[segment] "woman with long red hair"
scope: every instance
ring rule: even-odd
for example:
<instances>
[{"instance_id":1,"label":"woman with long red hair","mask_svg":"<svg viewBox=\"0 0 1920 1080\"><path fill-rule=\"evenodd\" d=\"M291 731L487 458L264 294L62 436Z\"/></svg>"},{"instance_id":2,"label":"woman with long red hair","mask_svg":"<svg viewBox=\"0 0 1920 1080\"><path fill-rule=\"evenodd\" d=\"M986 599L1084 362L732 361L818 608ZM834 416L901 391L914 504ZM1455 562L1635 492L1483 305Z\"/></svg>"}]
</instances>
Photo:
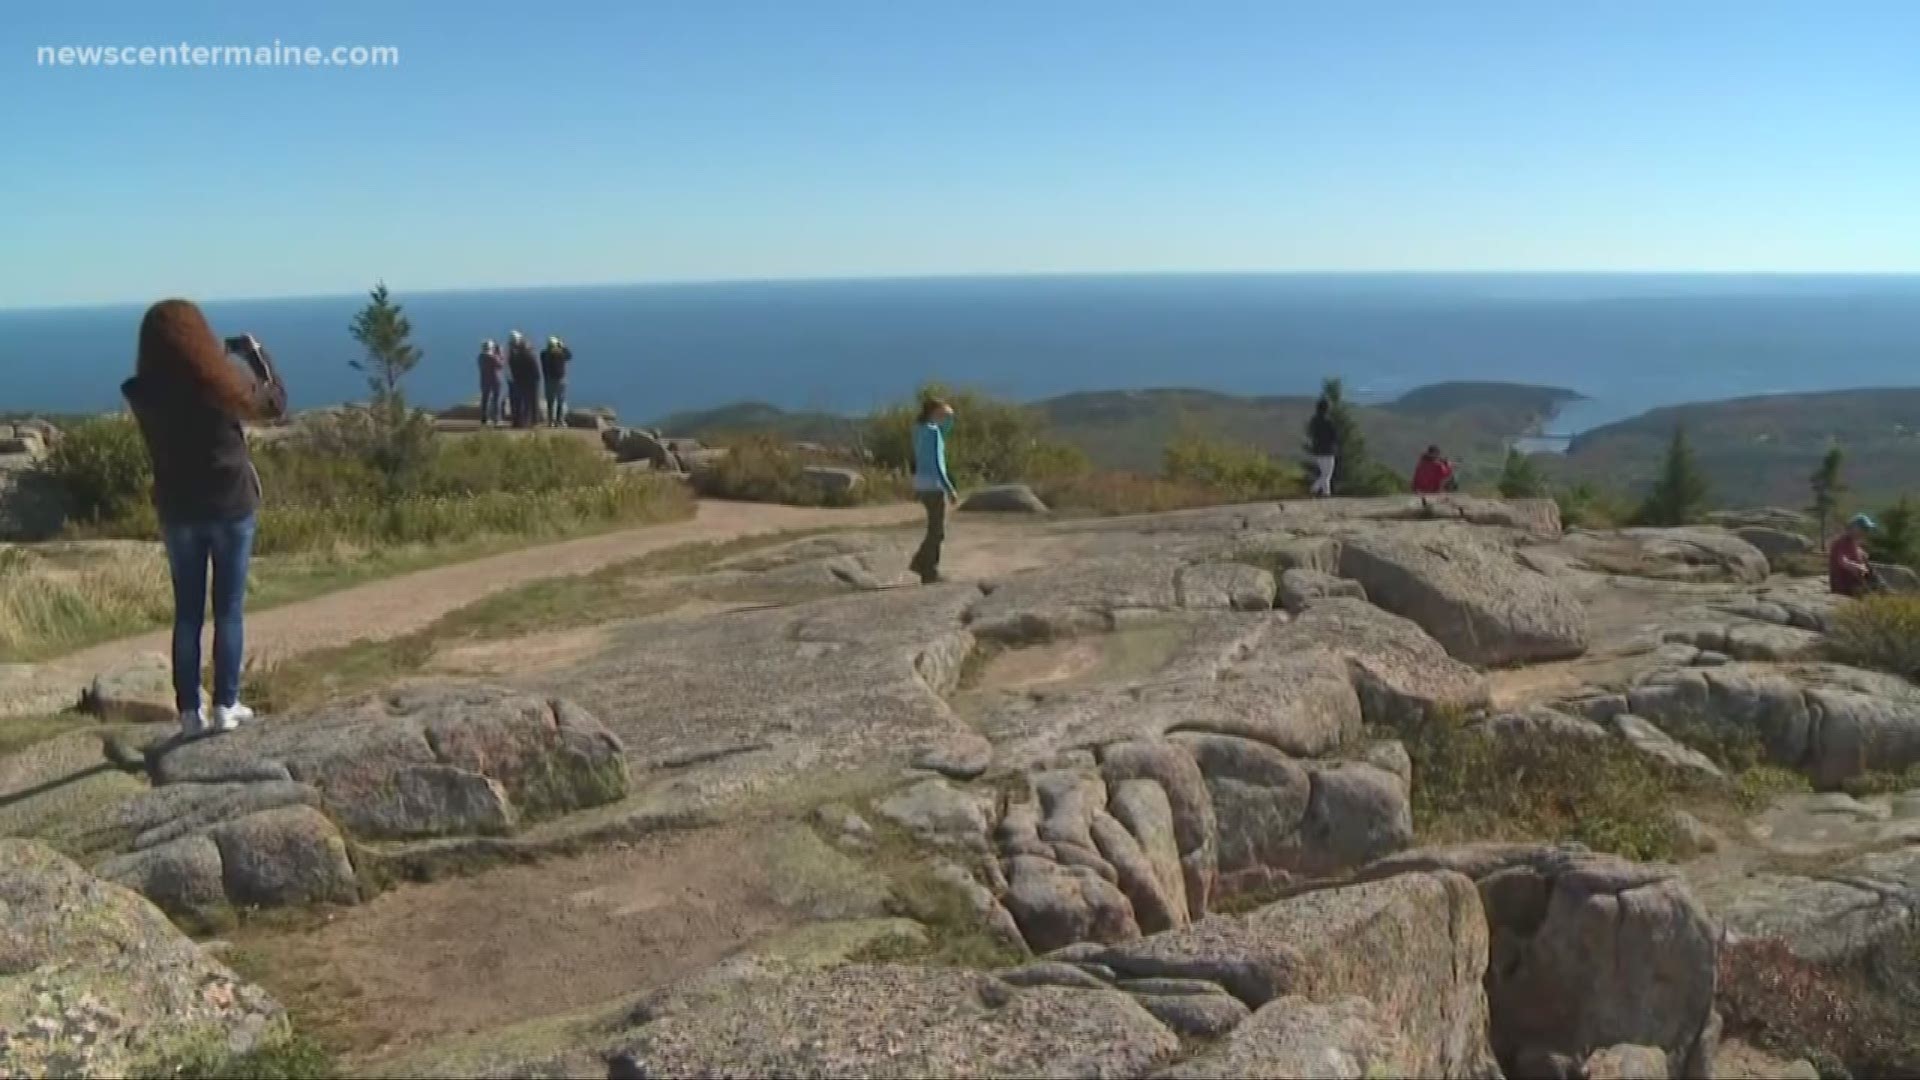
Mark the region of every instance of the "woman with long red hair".
<instances>
[{"instance_id":1,"label":"woman with long red hair","mask_svg":"<svg viewBox=\"0 0 1920 1080\"><path fill-rule=\"evenodd\" d=\"M243 606L261 491L241 423L278 418L286 412L286 391L265 349L250 335L220 340L198 307L187 300L172 299L153 304L141 323L135 376L121 386L141 430L154 466L154 497L170 567L175 600L172 652L173 681L183 734L193 737L207 730L228 731L254 716L238 699L244 641ZM210 566L214 613L213 716L204 714L201 691L201 642L208 596Z\"/></svg>"}]
</instances>

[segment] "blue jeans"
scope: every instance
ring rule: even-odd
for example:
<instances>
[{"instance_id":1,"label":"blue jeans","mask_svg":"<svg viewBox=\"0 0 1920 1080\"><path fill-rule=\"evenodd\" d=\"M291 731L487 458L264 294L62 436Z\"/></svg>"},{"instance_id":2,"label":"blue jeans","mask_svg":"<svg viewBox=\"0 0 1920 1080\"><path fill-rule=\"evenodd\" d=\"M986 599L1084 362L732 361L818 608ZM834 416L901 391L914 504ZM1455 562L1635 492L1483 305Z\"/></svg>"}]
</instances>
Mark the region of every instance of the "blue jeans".
<instances>
[{"instance_id":1,"label":"blue jeans","mask_svg":"<svg viewBox=\"0 0 1920 1080\"><path fill-rule=\"evenodd\" d=\"M547 417L548 423L553 426L561 426L565 423L567 410L566 401L566 383L564 379L550 379L545 382L546 393Z\"/></svg>"},{"instance_id":2,"label":"blue jeans","mask_svg":"<svg viewBox=\"0 0 1920 1080\"><path fill-rule=\"evenodd\" d=\"M214 705L237 705L244 644L243 608L250 560L256 532L256 519L252 514L238 519L163 523L162 529L175 597L175 617L172 640L172 667L177 706L183 713L201 708L201 639L204 625L211 563L214 618Z\"/></svg>"}]
</instances>

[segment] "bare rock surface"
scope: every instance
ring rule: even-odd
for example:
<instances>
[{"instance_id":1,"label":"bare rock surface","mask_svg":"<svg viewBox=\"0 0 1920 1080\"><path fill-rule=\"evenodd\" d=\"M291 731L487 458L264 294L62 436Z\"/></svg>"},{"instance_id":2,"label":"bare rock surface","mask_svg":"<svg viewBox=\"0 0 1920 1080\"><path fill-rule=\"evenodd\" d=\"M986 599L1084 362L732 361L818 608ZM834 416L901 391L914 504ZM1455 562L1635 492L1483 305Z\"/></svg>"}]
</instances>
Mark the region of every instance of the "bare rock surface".
<instances>
[{"instance_id":1,"label":"bare rock surface","mask_svg":"<svg viewBox=\"0 0 1920 1080\"><path fill-rule=\"evenodd\" d=\"M248 725L227 735L172 744L151 754L151 767L157 783L250 783L294 780L317 789L327 812L360 837L383 838L510 832L521 815L566 811L610 801L625 794L627 777L620 744L594 717L568 702L472 684L426 683L373 694L297 716Z\"/></svg>"},{"instance_id":2,"label":"bare rock surface","mask_svg":"<svg viewBox=\"0 0 1920 1080\"><path fill-rule=\"evenodd\" d=\"M1521 563L1509 549L1469 530L1447 526L1383 530L1344 538L1340 564L1342 576L1358 581L1375 604L1415 621L1458 659L1477 665L1504 665L1577 656L1586 651L1588 636L1585 610L1554 580Z\"/></svg>"},{"instance_id":3,"label":"bare rock surface","mask_svg":"<svg viewBox=\"0 0 1920 1080\"><path fill-rule=\"evenodd\" d=\"M629 1075L654 1076L1145 1076L1178 1053L1178 1038L1128 995L1114 990L1069 989L1052 986L1017 988L985 974L961 970L856 965L829 971L783 972L756 965L729 964L643 1008L644 1021L615 1064Z\"/></svg>"},{"instance_id":4,"label":"bare rock surface","mask_svg":"<svg viewBox=\"0 0 1920 1080\"><path fill-rule=\"evenodd\" d=\"M1605 573L1690 582L1726 581L1753 584L1765 581L1771 569L1765 555L1741 537L1718 528L1701 527L1680 529L1631 528L1607 532L1578 531L1567 534L1559 547L1592 569Z\"/></svg>"},{"instance_id":5,"label":"bare rock surface","mask_svg":"<svg viewBox=\"0 0 1920 1080\"><path fill-rule=\"evenodd\" d=\"M285 1030L282 1010L271 998L207 956L147 901L119 886L99 880L50 849L31 841L0 840L0 909L6 916L0 934L0 1073L16 1076L134 1076L206 1051L240 1053L278 1037Z\"/></svg>"}]
</instances>

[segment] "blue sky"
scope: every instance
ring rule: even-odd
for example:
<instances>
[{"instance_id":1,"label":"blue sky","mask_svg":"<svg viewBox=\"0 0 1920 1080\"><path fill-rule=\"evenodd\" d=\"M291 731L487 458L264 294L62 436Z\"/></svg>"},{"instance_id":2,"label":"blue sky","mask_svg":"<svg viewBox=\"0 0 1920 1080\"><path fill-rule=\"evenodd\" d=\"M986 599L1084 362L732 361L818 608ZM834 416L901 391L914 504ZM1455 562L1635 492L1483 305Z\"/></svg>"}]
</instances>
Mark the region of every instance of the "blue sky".
<instances>
[{"instance_id":1,"label":"blue sky","mask_svg":"<svg viewBox=\"0 0 1920 1080\"><path fill-rule=\"evenodd\" d=\"M1734 1L1145 3L1140 0L518 0L451 5L340 0L321 5L71 2L10 7L0 28L0 306L356 292L378 276L405 290L663 280L1008 272L1296 269L1920 270L1920 4ZM37 45L255 44L397 45L401 64L388 69L48 68L35 65Z\"/></svg>"}]
</instances>

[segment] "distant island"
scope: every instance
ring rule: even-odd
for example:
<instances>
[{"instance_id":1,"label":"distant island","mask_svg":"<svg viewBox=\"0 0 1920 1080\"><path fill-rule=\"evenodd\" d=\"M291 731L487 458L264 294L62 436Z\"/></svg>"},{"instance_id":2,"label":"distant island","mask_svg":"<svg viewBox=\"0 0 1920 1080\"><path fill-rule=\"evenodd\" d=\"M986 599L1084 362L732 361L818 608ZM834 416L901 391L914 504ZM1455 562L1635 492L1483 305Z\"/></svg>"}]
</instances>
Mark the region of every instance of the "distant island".
<instances>
[{"instance_id":1,"label":"distant island","mask_svg":"<svg viewBox=\"0 0 1920 1080\"><path fill-rule=\"evenodd\" d=\"M1240 396L1198 389L1162 389L1076 392L1028 403L1056 435L1084 450L1097 467L1142 472L1158 471L1165 445L1183 430L1252 445L1271 454L1292 459L1301 453L1302 432L1316 400L1311 396ZM1578 393L1562 388L1488 382L1445 382L1415 389L1391 401L1355 404L1373 458L1407 473L1426 446L1437 445L1469 471L1494 475L1513 441L1534 433L1566 403L1582 399ZM790 412L765 403L748 402L664 417L652 424L667 435L717 441L744 434L767 433L793 440L831 444L848 442L857 437L860 419L819 412Z\"/></svg>"},{"instance_id":2,"label":"distant island","mask_svg":"<svg viewBox=\"0 0 1920 1080\"><path fill-rule=\"evenodd\" d=\"M1808 478L1827 448L1838 445L1847 452L1846 477L1854 495L1873 504L1887 501L1920 488L1920 388L1865 388L1848 390L1745 397L1659 408L1627 420L1601 426L1577 435L1554 472L1571 480L1626 486L1657 471L1676 426L1684 426L1698 460L1712 482L1716 501L1724 504L1801 506L1808 498Z\"/></svg>"},{"instance_id":3,"label":"distant island","mask_svg":"<svg viewBox=\"0 0 1920 1080\"><path fill-rule=\"evenodd\" d=\"M1848 450L1847 478L1855 497L1868 504L1890 501L1920 485L1920 388L1872 388L1734 398L1668 407L1578 433L1564 452L1534 454L1547 473L1562 485L1585 483L1633 494L1644 490L1657 472L1676 425L1684 426L1719 505L1801 505L1807 499L1807 478L1829 445ZM1163 445L1183 429L1250 444L1277 456L1297 457L1311 396L1242 396L1195 389L1167 389L1077 392L1028 403L1059 436L1082 448L1098 467L1146 472L1159 469ZM1460 465L1469 482L1490 482L1511 445L1543 430L1565 405L1583 398L1569 389L1500 382L1442 382L1414 389L1392 400L1355 405L1372 457L1405 474L1426 446L1437 445ZM861 418L818 412L797 412L752 402L664 417L653 425L670 435L717 440L760 431L799 441L839 444L857 439Z\"/></svg>"}]
</instances>

